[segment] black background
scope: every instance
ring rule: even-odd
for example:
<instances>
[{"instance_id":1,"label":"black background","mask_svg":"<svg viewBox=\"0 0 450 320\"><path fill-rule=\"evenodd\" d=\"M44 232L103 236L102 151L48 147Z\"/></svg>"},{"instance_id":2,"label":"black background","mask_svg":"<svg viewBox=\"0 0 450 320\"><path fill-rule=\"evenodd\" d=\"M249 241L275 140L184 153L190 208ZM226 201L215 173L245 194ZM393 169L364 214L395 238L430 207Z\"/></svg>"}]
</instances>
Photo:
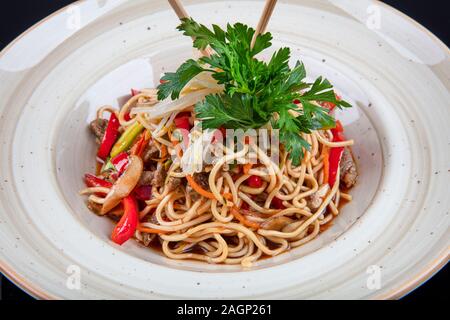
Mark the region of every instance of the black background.
<instances>
[{"instance_id":1,"label":"black background","mask_svg":"<svg viewBox=\"0 0 450 320\"><path fill-rule=\"evenodd\" d=\"M2 49L24 31L39 21L60 8L74 2L71 0L22 0L20 1L9 1L1 4L0 17L0 50ZM385 0L384 2L398 9L411 17L426 27L449 46L449 25L450 17L448 9L448 0ZM448 270L447 266L423 285L402 299L409 301L432 300L437 301L450 302ZM1 287L1 299L6 300L30 300L31 298L6 279L0 275Z\"/></svg>"}]
</instances>

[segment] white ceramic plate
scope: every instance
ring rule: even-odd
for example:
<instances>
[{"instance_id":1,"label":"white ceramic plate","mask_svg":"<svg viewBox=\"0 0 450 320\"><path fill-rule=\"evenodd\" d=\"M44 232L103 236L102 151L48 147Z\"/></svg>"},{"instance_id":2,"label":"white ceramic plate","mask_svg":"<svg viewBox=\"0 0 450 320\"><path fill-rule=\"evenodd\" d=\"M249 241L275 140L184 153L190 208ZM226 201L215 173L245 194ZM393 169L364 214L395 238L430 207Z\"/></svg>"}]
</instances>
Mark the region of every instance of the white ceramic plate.
<instances>
[{"instance_id":1,"label":"white ceramic plate","mask_svg":"<svg viewBox=\"0 0 450 320\"><path fill-rule=\"evenodd\" d=\"M346 126L347 134L357 141L355 147L361 178L352 193L355 200L345 208L333 227L308 245L279 256L257 263L252 269L170 260L131 241L120 247L110 242L111 223L90 213L77 193L82 187L82 174L92 170L94 145L86 127L97 107L106 104L119 105L131 88L153 87L164 70L171 70L191 54L191 41L176 31L177 19L165 1L131 0L86 0L57 12L28 31L0 53L0 267L2 272L30 294L42 298L389 298L400 297L423 282L447 262L449 256L450 108L450 65L448 48L417 23L382 3L365 0L298 1L286 0L278 4L269 27L275 38L274 47L291 46L295 59L303 59L311 77L323 75L330 79L345 98L353 103L354 108L338 115ZM255 26L263 5L261 1L197 1L184 1L190 14L205 24L242 21ZM72 284L78 270L81 277L80 289Z\"/></svg>"}]
</instances>

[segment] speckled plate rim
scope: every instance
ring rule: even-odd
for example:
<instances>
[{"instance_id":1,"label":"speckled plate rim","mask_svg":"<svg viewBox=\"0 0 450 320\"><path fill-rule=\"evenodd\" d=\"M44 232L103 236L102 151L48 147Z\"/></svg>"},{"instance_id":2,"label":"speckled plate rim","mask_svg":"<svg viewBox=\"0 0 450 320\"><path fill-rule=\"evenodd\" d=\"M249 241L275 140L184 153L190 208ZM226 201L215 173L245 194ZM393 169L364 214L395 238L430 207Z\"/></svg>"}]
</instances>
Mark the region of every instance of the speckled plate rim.
<instances>
[{"instance_id":1,"label":"speckled plate rim","mask_svg":"<svg viewBox=\"0 0 450 320\"><path fill-rule=\"evenodd\" d=\"M373 299L398 299L407 295L430 279L434 275L444 268L449 261L450 257L448 250L444 250L441 256L430 262L427 267L421 269L412 277L402 283L398 283L396 287L392 288L391 291L383 295L374 296ZM4 261L0 260L0 272L7 278L32 297L40 299L54 300L61 299L60 297L48 294L40 287L17 273ZM52 18L64 12L71 6L85 2L86 0L78 0L73 3L63 7L38 22L26 30L0 51L0 58L26 35ZM429 37L437 44L448 53L450 53L450 49L435 35L425 27L404 13L385 3L378 0L374 0L377 4L381 5L395 14L412 23L418 28L426 32Z\"/></svg>"},{"instance_id":2,"label":"speckled plate rim","mask_svg":"<svg viewBox=\"0 0 450 320\"><path fill-rule=\"evenodd\" d=\"M47 294L41 287L35 284L18 274L4 261L0 260L0 273L7 278L25 292L31 296L38 299L52 300L56 300L61 298L51 295ZM45 23L52 18L62 13L67 10L67 8L74 4L79 3L86 1L87 0L78 0L73 3L63 7L44 18L33 25L22 33L4 48L0 52L0 57L1 57L23 38L26 35L31 32L39 26Z\"/></svg>"},{"instance_id":3,"label":"speckled plate rim","mask_svg":"<svg viewBox=\"0 0 450 320\"><path fill-rule=\"evenodd\" d=\"M388 294L375 297L379 299L399 299L407 295L425 283L446 266L450 259L448 251L442 254L438 259L432 261L427 268L418 271L414 277L402 284L399 284L397 288L393 288ZM399 10L379 0L374 0L380 5L412 23L418 28L425 32L431 39L449 53L450 53L450 48L440 39L427 28L406 14Z\"/></svg>"}]
</instances>

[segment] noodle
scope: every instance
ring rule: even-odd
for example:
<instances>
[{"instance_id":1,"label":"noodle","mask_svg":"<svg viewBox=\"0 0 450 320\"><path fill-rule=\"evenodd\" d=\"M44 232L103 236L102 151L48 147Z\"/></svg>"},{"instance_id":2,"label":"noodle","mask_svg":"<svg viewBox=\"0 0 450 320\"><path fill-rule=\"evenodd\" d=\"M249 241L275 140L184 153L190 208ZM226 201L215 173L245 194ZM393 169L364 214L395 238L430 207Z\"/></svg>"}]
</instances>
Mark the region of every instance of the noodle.
<instances>
[{"instance_id":1,"label":"noodle","mask_svg":"<svg viewBox=\"0 0 450 320\"><path fill-rule=\"evenodd\" d=\"M216 89L212 84L210 88L197 90L186 90L186 95L180 100L168 102L157 102L155 90L142 91L125 103L119 112L108 106L99 109L97 117L101 118L103 112L115 113L118 117L122 131L137 121L147 130L153 145L159 152L160 159L153 159L160 166L170 159L164 184L153 188L151 199L141 203L145 206L139 212L140 223L134 238L148 246L149 242L160 243L163 255L176 260L190 259L212 263L237 264L248 267L263 256L274 256L313 240L320 234L322 226L330 223L339 213L341 199L352 201L351 195L340 190L340 168L333 185L328 187L328 162L327 153L334 148L352 146L353 140L333 142L333 133L327 129L301 135L312 147L304 152L304 157L298 166L294 166L287 153L282 149L279 157L280 165L273 162L269 155L254 143L244 144L242 150L237 151L219 144L215 146L225 152L214 163L203 169L202 173L207 175L207 187L195 182L193 187L184 181L190 173L184 172L181 164L182 158L191 159L176 148L178 142L174 134L175 121L178 114L192 111L191 106ZM88 201L101 206L112 188L96 186L83 189L80 194L89 195ZM249 162L245 159L256 157L260 161L247 166L245 175L240 167ZM174 189L168 188L168 179L178 179L183 182ZM262 181L257 187L248 184L249 178ZM127 113L131 120L124 120ZM194 82L198 85L207 80ZM277 200L278 208L272 206Z\"/></svg>"}]
</instances>

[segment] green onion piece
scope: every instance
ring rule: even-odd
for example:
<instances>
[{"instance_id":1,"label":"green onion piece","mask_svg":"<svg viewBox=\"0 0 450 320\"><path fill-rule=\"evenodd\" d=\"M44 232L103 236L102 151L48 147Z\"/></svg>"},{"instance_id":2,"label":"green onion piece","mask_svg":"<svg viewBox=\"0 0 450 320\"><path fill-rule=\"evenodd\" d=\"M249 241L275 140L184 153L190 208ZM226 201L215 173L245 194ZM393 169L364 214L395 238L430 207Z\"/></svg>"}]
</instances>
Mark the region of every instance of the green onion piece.
<instances>
[{"instance_id":1,"label":"green onion piece","mask_svg":"<svg viewBox=\"0 0 450 320\"><path fill-rule=\"evenodd\" d=\"M136 138L141 132L144 128L139 122L135 122L135 123L126 129L126 130L121 136L117 142L116 142L111 151L110 158L114 158L116 156L120 153L127 150L132 144Z\"/></svg>"}]
</instances>

